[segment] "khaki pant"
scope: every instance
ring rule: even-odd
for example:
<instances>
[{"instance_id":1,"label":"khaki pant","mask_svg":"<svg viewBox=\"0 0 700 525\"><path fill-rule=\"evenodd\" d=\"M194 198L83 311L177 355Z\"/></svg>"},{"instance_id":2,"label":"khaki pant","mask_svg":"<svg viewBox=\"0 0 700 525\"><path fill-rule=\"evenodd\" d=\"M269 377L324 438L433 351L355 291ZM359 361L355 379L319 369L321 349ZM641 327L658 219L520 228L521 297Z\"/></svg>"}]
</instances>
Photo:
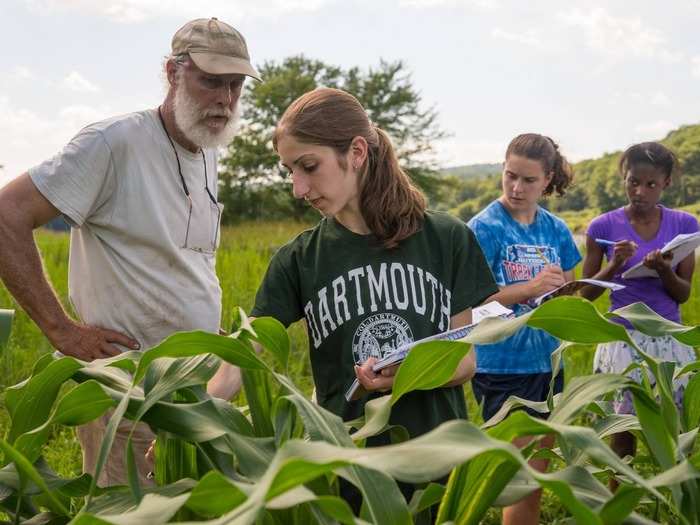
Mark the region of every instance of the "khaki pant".
<instances>
[{"instance_id":1,"label":"khaki pant","mask_svg":"<svg viewBox=\"0 0 700 525\"><path fill-rule=\"evenodd\" d=\"M122 419L119 424L112 447L98 479L98 485L102 487L127 484L128 482L126 460L126 445L133 422L127 419ZM109 419L113 413L112 409L99 418L77 428L76 433L81 445L83 453L83 471L94 476L95 469L100 449ZM147 478L147 474L153 470L153 462L145 458L145 454L155 437L146 423L138 423L132 437L132 442L134 457L140 480L143 486L153 486L153 481Z\"/></svg>"}]
</instances>

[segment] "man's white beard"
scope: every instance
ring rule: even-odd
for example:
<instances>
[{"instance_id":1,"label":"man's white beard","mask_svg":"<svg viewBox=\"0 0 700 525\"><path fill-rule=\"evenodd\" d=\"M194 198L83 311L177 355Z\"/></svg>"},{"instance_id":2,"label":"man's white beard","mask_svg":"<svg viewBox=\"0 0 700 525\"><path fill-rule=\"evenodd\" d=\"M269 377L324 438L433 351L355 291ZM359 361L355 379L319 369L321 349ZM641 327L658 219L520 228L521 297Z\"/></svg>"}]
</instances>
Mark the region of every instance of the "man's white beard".
<instances>
[{"instance_id":1,"label":"man's white beard","mask_svg":"<svg viewBox=\"0 0 700 525\"><path fill-rule=\"evenodd\" d=\"M240 114L238 103L233 112L226 109L213 108L203 110L199 108L195 100L191 97L183 83L179 83L175 93L174 102L174 116L176 125L189 141L202 148L212 148L226 146L230 143L237 132ZM224 128L219 131L214 131L201 122L207 116L225 116L230 118Z\"/></svg>"}]
</instances>

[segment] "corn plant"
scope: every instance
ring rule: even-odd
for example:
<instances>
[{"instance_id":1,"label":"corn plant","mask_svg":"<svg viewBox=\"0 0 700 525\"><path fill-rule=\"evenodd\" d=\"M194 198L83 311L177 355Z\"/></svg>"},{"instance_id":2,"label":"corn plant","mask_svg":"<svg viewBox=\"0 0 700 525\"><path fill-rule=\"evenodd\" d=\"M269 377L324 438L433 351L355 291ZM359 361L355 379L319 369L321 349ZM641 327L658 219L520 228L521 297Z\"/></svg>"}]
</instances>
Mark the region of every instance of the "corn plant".
<instances>
[{"instance_id":1,"label":"corn plant","mask_svg":"<svg viewBox=\"0 0 700 525\"><path fill-rule=\"evenodd\" d=\"M691 346L700 346L700 329L668 322L639 304L603 316L587 301L575 298L557 298L514 320L488 319L461 342L429 342L415 347L399 368L392 393L367 402L364 418L347 423L305 397L286 375L291 347L285 329L272 318L249 321L241 314L236 331L227 337L199 332L178 333L144 353L131 352L86 364L69 357L39 359L28 379L4 392L12 426L1 444L0 509L14 523L140 524L156 525L173 521L214 524L376 523L407 524L433 519L438 523L478 524L490 507L506 505L540 488L552 493L575 522L589 524L640 523L700 523L700 458L696 444L700 414L700 375L691 376L682 411L672 402L672 378L696 371L700 361L679 370L675 363L659 362L640 351L644 381L639 385L622 375L598 374L572 379L562 393L538 404L511 397L505 408L481 428L464 420L448 422L420 437L380 447L364 447L367 438L389 430L390 407L410 391L437 387L448 381L472 344L498 341L526 325L546 330L564 342L553 355L554 370L572 343L592 344L620 340L634 346L623 326L609 321L612 315L628 319L639 331L653 335L670 335ZM51 471L40 453L52 425L81 425L113 410L97 464L98 475L111 446L119 420L145 421L158 435L155 487L143 487L136 474L133 458L127 447L128 486L100 488L88 474L68 480ZM242 368L246 406L235 406L207 395L204 386L222 359ZM604 441L608 435L625 430L633 432L644 444L648 456L619 459ZM613 415L605 396L622 388L632 392L637 416ZM516 437L555 434L557 443L552 449L516 448L510 442ZM340 478L355 486L362 495L362 506L357 515L339 495ZM554 459L551 472L539 473L527 461L537 455ZM552 415L548 420L535 419L522 411L508 411L521 404ZM410 502L406 502L396 482L414 483L419 487ZM605 485L613 477L621 484L613 495ZM266 349L261 355L253 349L254 342Z\"/></svg>"},{"instance_id":2,"label":"corn plant","mask_svg":"<svg viewBox=\"0 0 700 525\"><path fill-rule=\"evenodd\" d=\"M6 343L9 338L12 320L14 312L11 310L0 309L0 351L2 350Z\"/></svg>"}]
</instances>

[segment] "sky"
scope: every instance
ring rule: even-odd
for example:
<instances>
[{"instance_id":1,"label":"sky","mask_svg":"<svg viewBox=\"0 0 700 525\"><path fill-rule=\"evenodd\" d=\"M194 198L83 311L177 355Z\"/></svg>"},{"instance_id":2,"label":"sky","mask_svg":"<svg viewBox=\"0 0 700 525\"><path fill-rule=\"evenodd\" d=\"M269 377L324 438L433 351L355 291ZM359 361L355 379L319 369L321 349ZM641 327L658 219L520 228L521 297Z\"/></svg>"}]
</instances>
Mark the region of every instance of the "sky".
<instances>
[{"instance_id":1,"label":"sky","mask_svg":"<svg viewBox=\"0 0 700 525\"><path fill-rule=\"evenodd\" d=\"M507 144L516 134L529 131L547 134L559 142L563 153L573 162L615 151L639 141L660 139L679 125L700 123L700 38L700 0L577 1L435 0L3 0L0 4L0 50L0 146L0 185L58 152L65 143L85 125L107 117L157 106L164 96L161 67L174 32L190 19L215 16L235 26L246 38L254 64L300 54L338 66L370 68L381 60L403 60L426 107L433 107L439 114L439 125L451 136L435 144L436 160L444 166L501 161Z\"/></svg>"}]
</instances>

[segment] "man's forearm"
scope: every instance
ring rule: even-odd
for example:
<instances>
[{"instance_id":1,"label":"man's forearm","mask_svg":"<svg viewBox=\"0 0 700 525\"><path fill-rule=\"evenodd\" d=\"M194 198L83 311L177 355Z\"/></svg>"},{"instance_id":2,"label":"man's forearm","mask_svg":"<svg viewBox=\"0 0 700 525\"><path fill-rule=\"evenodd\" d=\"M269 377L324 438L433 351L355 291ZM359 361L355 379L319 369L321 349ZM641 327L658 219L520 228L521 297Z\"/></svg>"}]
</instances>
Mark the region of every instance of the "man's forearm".
<instances>
[{"instance_id":1,"label":"man's forearm","mask_svg":"<svg viewBox=\"0 0 700 525\"><path fill-rule=\"evenodd\" d=\"M64 326L71 322L45 275L40 255L33 237L33 233L31 227L19 224L7 212L0 217L0 277L9 291L20 305L46 335L50 340Z\"/></svg>"}]
</instances>

